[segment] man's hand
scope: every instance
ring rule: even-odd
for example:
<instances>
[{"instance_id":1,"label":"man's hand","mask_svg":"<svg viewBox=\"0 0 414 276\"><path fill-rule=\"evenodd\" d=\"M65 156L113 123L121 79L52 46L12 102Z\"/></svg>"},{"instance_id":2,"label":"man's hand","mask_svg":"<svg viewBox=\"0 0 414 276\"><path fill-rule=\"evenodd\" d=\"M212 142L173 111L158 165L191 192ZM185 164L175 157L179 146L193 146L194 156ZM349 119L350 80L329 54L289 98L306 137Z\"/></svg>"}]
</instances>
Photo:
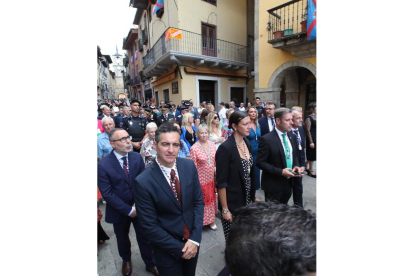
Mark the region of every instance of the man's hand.
<instances>
[{"instance_id":1,"label":"man's hand","mask_svg":"<svg viewBox=\"0 0 414 276\"><path fill-rule=\"evenodd\" d=\"M300 167L299 173L300 172L302 174L304 174L305 168L306 167Z\"/></svg>"},{"instance_id":2,"label":"man's hand","mask_svg":"<svg viewBox=\"0 0 414 276\"><path fill-rule=\"evenodd\" d=\"M296 176L291 172L293 170L290 168L285 168L284 170L283 168L282 175L282 176L287 177L292 177Z\"/></svg>"},{"instance_id":3,"label":"man's hand","mask_svg":"<svg viewBox=\"0 0 414 276\"><path fill-rule=\"evenodd\" d=\"M132 144L134 148L139 149L141 148L141 143L139 142L131 142L131 144Z\"/></svg>"},{"instance_id":4,"label":"man's hand","mask_svg":"<svg viewBox=\"0 0 414 276\"><path fill-rule=\"evenodd\" d=\"M301 171L302 172L300 167L295 166L292 170L292 173L294 173L294 177L302 177Z\"/></svg>"},{"instance_id":5,"label":"man's hand","mask_svg":"<svg viewBox=\"0 0 414 276\"><path fill-rule=\"evenodd\" d=\"M137 215L135 205L133 205L132 208L133 208L133 212L131 213L130 217L134 218L138 216Z\"/></svg>"},{"instance_id":6,"label":"man's hand","mask_svg":"<svg viewBox=\"0 0 414 276\"><path fill-rule=\"evenodd\" d=\"M309 147L310 145L310 148L315 148L315 147L314 143L310 143Z\"/></svg>"},{"instance_id":7,"label":"man's hand","mask_svg":"<svg viewBox=\"0 0 414 276\"><path fill-rule=\"evenodd\" d=\"M191 241L187 241L185 244L184 248L182 250L183 254L182 258L187 259L187 260L192 258L196 256L198 248L198 246L192 242Z\"/></svg>"}]
</instances>

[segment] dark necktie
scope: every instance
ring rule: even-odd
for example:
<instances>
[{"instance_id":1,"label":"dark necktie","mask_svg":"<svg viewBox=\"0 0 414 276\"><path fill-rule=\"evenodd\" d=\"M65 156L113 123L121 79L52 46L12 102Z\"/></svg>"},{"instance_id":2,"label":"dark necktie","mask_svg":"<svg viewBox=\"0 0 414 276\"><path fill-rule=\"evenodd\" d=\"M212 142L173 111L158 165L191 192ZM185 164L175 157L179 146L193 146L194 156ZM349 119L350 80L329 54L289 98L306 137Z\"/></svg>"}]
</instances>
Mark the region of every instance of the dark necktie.
<instances>
[{"instance_id":1,"label":"dark necktie","mask_svg":"<svg viewBox=\"0 0 414 276\"><path fill-rule=\"evenodd\" d=\"M170 185L174 193L174 194L178 201L182 208L181 191L180 182L178 178L175 173L174 169L171 169L171 181ZM183 235L184 239L188 240L190 236L190 234L187 226L185 222L184 223L184 228Z\"/></svg>"},{"instance_id":2,"label":"dark necktie","mask_svg":"<svg viewBox=\"0 0 414 276\"><path fill-rule=\"evenodd\" d=\"M275 129L275 123L274 118L271 118L273 129Z\"/></svg>"},{"instance_id":3,"label":"dark necktie","mask_svg":"<svg viewBox=\"0 0 414 276\"><path fill-rule=\"evenodd\" d=\"M166 121L168 118L168 116L166 115L164 115Z\"/></svg>"},{"instance_id":4,"label":"dark necktie","mask_svg":"<svg viewBox=\"0 0 414 276\"><path fill-rule=\"evenodd\" d=\"M128 168L127 158L126 157L122 157L123 163L123 170L125 173L128 179L129 179L129 175Z\"/></svg>"},{"instance_id":5,"label":"dark necktie","mask_svg":"<svg viewBox=\"0 0 414 276\"><path fill-rule=\"evenodd\" d=\"M296 136L296 139L299 147L301 144L301 138L299 136L298 130L293 130L293 132Z\"/></svg>"}]
</instances>

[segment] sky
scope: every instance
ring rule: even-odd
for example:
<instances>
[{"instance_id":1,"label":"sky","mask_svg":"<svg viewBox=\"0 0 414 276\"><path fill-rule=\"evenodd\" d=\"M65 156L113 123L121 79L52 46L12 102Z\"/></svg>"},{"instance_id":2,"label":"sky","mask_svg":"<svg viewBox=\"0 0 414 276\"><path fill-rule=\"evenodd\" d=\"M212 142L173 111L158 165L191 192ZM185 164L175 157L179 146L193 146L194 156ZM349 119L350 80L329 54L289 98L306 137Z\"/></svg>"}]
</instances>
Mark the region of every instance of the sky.
<instances>
[{"instance_id":1,"label":"sky","mask_svg":"<svg viewBox=\"0 0 414 276\"><path fill-rule=\"evenodd\" d=\"M129 6L130 0L100 0L98 6L99 15L100 13L98 28L96 28L96 43L100 46L102 54L111 56L116 53L116 44L118 47L118 52L123 55L124 51L122 50L123 42L123 38L127 36L130 28L136 28L137 26L133 24L134 17L137 9Z\"/></svg>"}]
</instances>

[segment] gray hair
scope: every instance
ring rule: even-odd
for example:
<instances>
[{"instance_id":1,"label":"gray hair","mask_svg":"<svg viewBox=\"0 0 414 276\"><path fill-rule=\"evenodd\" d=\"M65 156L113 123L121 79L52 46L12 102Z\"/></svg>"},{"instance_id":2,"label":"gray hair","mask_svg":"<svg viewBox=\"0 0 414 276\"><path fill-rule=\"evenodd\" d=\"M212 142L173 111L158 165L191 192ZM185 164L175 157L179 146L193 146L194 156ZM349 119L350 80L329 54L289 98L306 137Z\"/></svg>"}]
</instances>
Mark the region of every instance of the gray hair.
<instances>
[{"instance_id":1,"label":"gray hair","mask_svg":"<svg viewBox=\"0 0 414 276\"><path fill-rule=\"evenodd\" d=\"M207 125L203 123L204 124L200 124L196 131L196 135L198 138L201 131L202 130L206 129L208 134L210 134L210 133L209 129Z\"/></svg>"},{"instance_id":2,"label":"gray hair","mask_svg":"<svg viewBox=\"0 0 414 276\"><path fill-rule=\"evenodd\" d=\"M102 120L102 125L104 125L104 122L108 120L111 120L113 124L115 124L114 120L110 117L104 117Z\"/></svg>"},{"instance_id":3,"label":"gray hair","mask_svg":"<svg viewBox=\"0 0 414 276\"><path fill-rule=\"evenodd\" d=\"M292 112L289 110L291 109L285 108L278 108L274 113L274 117L275 119L278 118L281 120L285 114Z\"/></svg>"},{"instance_id":4,"label":"gray hair","mask_svg":"<svg viewBox=\"0 0 414 276\"><path fill-rule=\"evenodd\" d=\"M105 108L110 108L106 105L101 105L100 109L103 110Z\"/></svg>"},{"instance_id":5,"label":"gray hair","mask_svg":"<svg viewBox=\"0 0 414 276\"><path fill-rule=\"evenodd\" d=\"M124 106L123 109L124 111L128 109L129 111L130 109L130 107L126 106Z\"/></svg>"},{"instance_id":6,"label":"gray hair","mask_svg":"<svg viewBox=\"0 0 414 276\"><path fill-rule=\"evenodd\" d=\"M111 130L109 134L108 134L110 142L111 141L113 141L113 137L116 131L120 131L125 129L122 128L113 128L115 129Z\"/></svg>"},{"instance_id":7,"label":"gray hair","mask_svg":"<svg viewBox=\"0 0 414 276\"><path fill-rule=\"evenodd\" d=\"M146 130L148 133L151 128L156 128L157 129L158 128L156 124L153 122L149 122L151 123L148 123L146 127Z\"/></svg>"}]
</instances>

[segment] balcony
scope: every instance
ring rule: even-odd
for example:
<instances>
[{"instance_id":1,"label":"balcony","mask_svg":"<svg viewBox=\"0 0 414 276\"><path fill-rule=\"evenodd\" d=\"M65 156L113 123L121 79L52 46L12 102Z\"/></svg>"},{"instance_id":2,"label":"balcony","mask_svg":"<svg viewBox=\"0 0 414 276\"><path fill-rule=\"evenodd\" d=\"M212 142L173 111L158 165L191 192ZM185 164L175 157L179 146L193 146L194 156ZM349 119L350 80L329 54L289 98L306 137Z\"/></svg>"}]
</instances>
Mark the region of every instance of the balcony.
<instances>
[{"instance_id":1,"label":"balcony","mask_svg":"<svg viewBox=\"0 0 414 276\"><path fill-rule=\"evenodd\" d=\"M247 47L242 45L206 36L188 31L182 30L182 39L169 38L166 42L165 31L163 34L153 46L147 55L143 59L145 69L144 73L146 77L158 76L171 69L174 64L181 64L185 61L192 61L196 65L206 64L210 67L219 67L223 69L234 70L241 70L248 67L247 58Z\"/></svg>"},{"instance_id":2,"label":"balcony","mask_svg":"<svg viewBox=\"0 0 414 276\"><path fill-rule=\"evenodd\" d=\"M294 0L268 10L269 18L267 29L268 29L268 43L272 44L273 48L288 51L293 55L302 58L307 58L316 56L316 40L312 40L308 41L306 37L306 25L308 0Z\"/></svg>"}]
</instances>

